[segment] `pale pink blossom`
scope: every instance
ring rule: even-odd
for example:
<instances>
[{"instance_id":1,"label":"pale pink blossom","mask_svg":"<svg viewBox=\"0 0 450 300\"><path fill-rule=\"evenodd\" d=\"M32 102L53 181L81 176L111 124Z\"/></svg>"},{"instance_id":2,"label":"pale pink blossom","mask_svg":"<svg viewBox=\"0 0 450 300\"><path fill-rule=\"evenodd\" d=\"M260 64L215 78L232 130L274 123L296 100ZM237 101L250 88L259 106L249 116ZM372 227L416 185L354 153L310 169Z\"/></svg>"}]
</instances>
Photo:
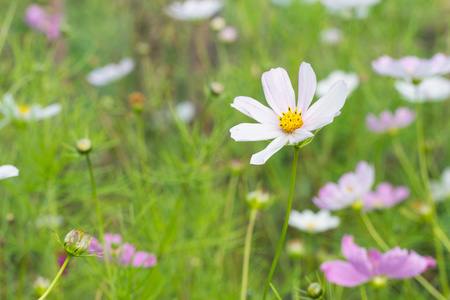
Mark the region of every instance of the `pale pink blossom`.
<instances>
[{"instance_id":1,"label":"pale pink blossom","mask_svg":"<svg viewBox=\"0 0 450 300\"><path fill-rule=\"evenodd\" d=\"M238 36L238 32L236 28L231 26L226 26L225 28L220 31L218 35L220 40L225 43L231 43L235 42Z\"/></svg>"},{"instance_id":2,"label":"pale pink blossom","mask_svg":"<svg viewBox=\"0 0 450 300\"><path fill-rule=\"evenodd\" d=\"M312 202L321 209L330 210L339 210L352 205L357 201L362 201L363 198L371 189L375 179L375 174L374 167L366 162L362 161L357 164L355 172L346 173L340 177L338 183L329 182L318 191L318 197L313 197Z\"/></svg>"},{"instance_id":3,"label":"pale pink blossom","mask_svg":"<svg viewBox=\"0 0 450 300\"><path fill-rule=\"evenodd\" d=\"M437 76L424 79L420 83L416 84L410 82L404 81L395 81L395 87L400 94L401 94L402 98L409 102L439 102L448 99L450 96L450 80L442 77Z\"/></svg>"},{"instance_id":4,"label":"pale pink blossom","mask_svg":"<svg viewBox=\"0 0 450 300\"><path fill-rule=\"evenodd\" d=\"M41 32L46 34L48 39L52 40L58 38L60 35L60 28L63 18L62 14L50 14L45 11L42 7L37 4L31 4L27 9L25 13L25 22L31 27Z\"/></svg>"},{"instance_id":5,"label":"pale pink blossom","mask_svg":"<svg viewBox=\"0 0 450 300\"><path fill-rule=\"evenodd\" d=\"M396 60L388 56L383 56L372 62L372 67L378 74L402 79L410 81L419 80L438 75L443 75L450 72L450 57L439 52L430 59L423 59L412 56L407 56Z\"/></svg>"},{"instance_id":6,"label":"pale pink blossom","mask_svg":"<svg viewBox=\"0 0 450 300\"><path fill-rule=\"evenodd\" d=\"M308 63L303 62L300 67L299 76L298 102L295 101L295 93L287 73L283 68L272 69L262 75L262 84L266 100L270 108L251 98L242 96L236 97L231 106L261 123L242 123L230 129L231 137L237 141L257 141L274 139L264 150L253 155L249 163L258 165L263 164L276 152L286 145L294 145L315 135L312 132L332 122L334 118L339 115L349 93L344 81L338 81L333 84L326 95L310 106L316 89L316 77L314 71Z\"/></svg>"},{"instance_id":7,"label":"pale pink blossom","mask_svg":"<svg viewBox=\"0 0 450 300\"><path fill-rule=\"evenodd\" d=\"M375 191L368 192L363 198L363 210L366 211L377 209L385 208L393 206L409 197L410 193L409 189L407 187L401 186L395 188L389 183L379 183Z\"/></svg>"},{"instance_id":8,"label":"pale pink blossom","mask_svg":"<svg viewBox=\"0 0 450 300\"><path fill-rule=\"evenodd\" d=\"M401 107L396 110L394 114L387 110L383 111L378 117L373 114L369 114L366 119L366 124L369 130L373 131L371 132L382 133L392 131L407 127L414 121L416 116L415 112L405 107Z\"/></svg>"},{"instance_id":9,"label":"pale pink blossom","mask_svg":"<svg viewBox=\"0 0 450 300\"><path fill-rule=\"evenodd\" d=\"M346 287L354 287L372 280L377 281L381 281L389 279L401 279L414 277L422 273L429 268L436 265L436 260L428 256L422 256L411 250L410 251L396 247L384 253L380 253L377 249L372 249L368 252L354 243L353 236L344 236L342 240L341 249L342 253L348 261L336 260L323 263L320 268L325 274L327 280L335 284Z\"/></svg>"}]
</instances>

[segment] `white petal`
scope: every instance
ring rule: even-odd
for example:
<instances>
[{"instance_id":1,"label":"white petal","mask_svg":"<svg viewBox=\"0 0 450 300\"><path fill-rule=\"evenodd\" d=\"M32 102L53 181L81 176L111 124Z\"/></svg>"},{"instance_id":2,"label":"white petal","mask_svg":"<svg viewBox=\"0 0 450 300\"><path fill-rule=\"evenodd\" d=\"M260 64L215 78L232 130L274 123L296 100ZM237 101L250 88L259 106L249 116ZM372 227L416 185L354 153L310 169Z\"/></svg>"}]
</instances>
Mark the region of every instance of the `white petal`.
<instances>
[{"instance_id":1,"label":"white petal","mask_svg":"<svg viewBox=\"0 0 450 300\"><path fill-rule=\"evenodd\" d=\"M236 141L254 141L267 140L275 138L281 136L279 135L284 135L282 128L276 125L261 124L247 123L243 123L238 125L237 125L230 129L231 137Z\"/></svg>"},{"instance_id":2,"label":"white petal","mask_svg":"<svg viewBox=\"0 0 450 300\"><path fill-rule=\"evenodd\" d=\"M302 128L308 130L314 130L332 122L333 118L337 116L344 104L349 92L344 81L340 80L333 84L327 94L323 97L318 100L304 113L303 118L304 123Z\"/></svg>"},{"instance_id":3,"label":"white petal","mask_svg":"<svg viewBox=\"0 0 450 300\"><path fill-rule=\"evenodd\" d=\"M281 112L287 112L288 106L294 109L295 105L295 94L287 72L281 68L272 69L262 75L262 83L265 96L266 100L268 103L278 116L281 115Z\"/></svg>"},{"instance_id":4,"label":"white petal","mask_svg":"<svg viewBox=\"0 0 450 300\"><path fill-rule=\"evenodd\" d=\"M298 94L299 94L297 107L299 111L306 111L310 104L312 100L315 93L317 83L316 76L310 64L303 62L302 63L299 70L299 77L298 79L299 83L299 87Z\"/></svg>"},{"instance_id":5,"label":"white petal","mask_svg":"<svg viewBox=\"0 0 450 300\"><path fill-rule=\"evenodd\" d=\"M311 137L314 136L312 133L302 128L299 128L294 131L288 136L289 140L289 144L295 144L306 139Z\"/></svg>"},{"instance_id":6,"label":"white petal","mask_svg":"<svg viewBox=\"0 0 450 300\"><path fill-rule=\"evenodd\" d=\"M11 165L2 165L4 166L0 166L0 179L6 179L4 178L14 177L19 175L19 170L15 167Z\"/></svg>"},{"instance_id":7,"label":"white petal","mask_svg":"<svg viewBox=\"0 0 450 300\"><path fill-rule=\"evenodd\" d=\"M62 106L59 104L53 104L43 109L40 109L36 111L34 116L36 120L44 119L52 117L58 114L61 110Z\"/></svg>"},{"instance_id":8,"label":"white petal","mask_svg":"<svg viewBox=\"0 0 450 300\"><path fill-rule=\"evenodd\" d=\"M249 97L240 96L235 98L231 106L250 117L259 122L265 124L269 124L278 125L279 121L274 111L261 104L260 102Z\"/></svg>"},{"instance_id":9,"label":"white petal","mask_svg":"<svg viewBox=\"0 0 450 300\"><path fill-rule=\"evenodd\" d=\"M264 150L257 153L253 155L251 159L250 164L258 165L262 165L263 164L275 153L282 148L286 144L288 140L288 136L287 135L283 135L278 137L269 144Z\"/></svg>"}]
</instances>

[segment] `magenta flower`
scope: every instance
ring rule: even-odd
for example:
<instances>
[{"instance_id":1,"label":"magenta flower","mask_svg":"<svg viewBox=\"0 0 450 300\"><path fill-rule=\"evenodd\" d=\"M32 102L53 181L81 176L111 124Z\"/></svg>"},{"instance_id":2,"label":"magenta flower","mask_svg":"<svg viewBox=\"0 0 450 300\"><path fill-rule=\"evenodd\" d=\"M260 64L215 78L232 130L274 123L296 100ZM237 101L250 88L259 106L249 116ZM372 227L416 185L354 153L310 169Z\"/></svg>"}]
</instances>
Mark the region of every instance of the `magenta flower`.
<instances>
[{"instance_id":1,"label":"magenta flower","mask_svg":"<svg viewBox=\"0 0 450 300\"><path fill-rule=\"evenodd\" d=\"M318 197L313 197L312 201L321 209L330 210L337 210L342 209L351 205L358 201L362 201L363 196L369 192L374 182L375 176L374 167L366 162L362 161L357 164L355 172L350 172L342 175L337 184L330 182L320 189L318 193Z\"/></svg>"},{"instance_id":2,"label":"magenta flower","mask_svg":"<svg viewBox=\"0 0 450 300\"><path fill-rule=\"evenodd\" d=\"M390 132L409 126L414 120L416 116L413 110L403 107L399 107L393 115L390 111L386 110L381 113L378 118L373 114L369 114L366 119L366 124L369 130L373 132L379 133Z\"/></svg>"},{"instance_id":3,"label":"magenta flower","mask_svg":"<svg viewBox=\"0 0 450 300\"><path fill-rule=\"evenodd\" d=\"M347 261L337 260L323 263L320 268L325 274L327 280L335 284L346 287L354 287L372 280L381 281L388 279L401 279L413 277L419 275L427 269L436 265L435 259L427 256L422 256L411 250L408 254L408 250L396 247L383 254L375 249L371 249L368 254L366 249L360 247L354 243L353 236L344 236L342 240L341 250Z\"/></svg>"},{"instance_id":4,"label":"magenta flower","mask_svg":"<svg viewBox=\"0 0 450 300\"><path fill-rule=\"evenodd\" d=\"M122 235L108 233L104 235L105 243L105 250L103 251L101 242L94 238L91 243L89 250L91 253L95 253L101 255L105 253L108 257L109 260L116 261L120 262L123 265L130 265L134 267L152 267L156 265L156 256L152 254L142 251L135 251L135 246L131 244L127 243L122 243ZM103 257L99 257L99 259L103 260Z\"/></svg>"},{"instance_id":5,"label":"magenta flower","mask_svg":"<svg viewBox=\"0 0 450 300\"><path fill-rule=\"evenodd\" d=\"M423 59L412 56L408 56L395 60L388 56L383 56L372 62L372 67L378 74L397 78L401 78L409 81L416 80L421 80L425 78L437 75L443 75L450 72L450 57L449 57L439 52L430 59Z\"/></svg>"},{"instance_id":6,"label":"magenta flower","mask_svg":"<svg viewBox=\"0 0 450 300\"><path fill-rule=\"evenodd\" d=\"M395 188L389 183L379 183L375 191L367 193L363 198L364 207L364 211L368 211L373 210L379 208L384 208L393 206L409 197L410 192L407 187L402 186Z\"/></svg>"},{"instance_id":7,"label":"magenta flower","mask_svg":"<svg viewBox=\"0 0 450 300\"><path fill-rule=\"evenodd\" d=\"M46 34L48 39L50 40L58 38L60 35L60 27L63 17L59 14L48 14L42 7L37 4L31 4L27 9L25 13L25 22L31 27L41 32Z\"/></svg>"}]
</instances>

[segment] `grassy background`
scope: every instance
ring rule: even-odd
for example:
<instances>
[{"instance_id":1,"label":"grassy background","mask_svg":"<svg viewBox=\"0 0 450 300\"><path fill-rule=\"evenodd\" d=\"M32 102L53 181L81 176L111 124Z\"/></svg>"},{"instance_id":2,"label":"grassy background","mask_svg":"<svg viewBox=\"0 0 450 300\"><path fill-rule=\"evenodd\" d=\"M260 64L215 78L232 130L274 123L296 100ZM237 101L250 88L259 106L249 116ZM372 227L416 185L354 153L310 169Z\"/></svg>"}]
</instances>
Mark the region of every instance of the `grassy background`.
<instances>
[{"instance_id":1,"label":"grassy background","mask_svg":"<svg viewBox=\"0 0 450 300\"><path fill-rule=\"evenodd\" d=\"M156 0L66 1L66 38L49 43L45 36L27 27L23 20L28 1L18 0L17 7L12 1L0 2L1 41L5 42L0 54L0 96L9 91L20 104L63 104L62 113L54 118L30 124L11 124L1 131L0 164L12 164L20 168L20 177L1 181L0 223L2 296L8 299L33 299L32 284L38 274L52 279L58 270L57 257L61 251L46 228L50 227L63 236L73 228L82 228L98 238L98 230L85 159L77 154L74 147L78 139L89 136L94 145L92 157L107 232L119 233L139 250L158 254L158 266L151 269L137 269L115 266L113 278L106 278L104 264L94 259L74 259L50 299L108 299L102 290L115 286L115 299L235 299L239 296L244 238L249 211L244 202L246 193L259 187L269 191L275 200L269 210L258 213L254 235L249 278L250 299L259 299L277 244L284 217L294 149L285 147L262 166L249 166L250 155L263 149L267 142L237 143L230 138L228 128L250 119L228 106L236 96L249 96L265 103L260 79L262 72L279 66L287 69L296 92L298 68L302 61L310 62L320 80L336 69L358 72L362 83L349 97L340 117L320 132L312 144L301 150L293 209L315 208L310 199L325 182L337 180L341 174L353 170L358 161L365 160L375 164L377 182L388 181L396 185L410 185L393 152L389 136L371 134L365 126L365 115L410 104L401 100L394 88L392 79L379 76L372 71L370 62L384 54L394 57L409 55L429 57L438 52L449 54L449 4L443 0L386 0L372 8L368 19L344 20L329 14L320 3L308 6L296 1L289 7L276 7L265 0L227 1L220 15L239 30L239 39L231 46L220 43L206 21L193 24L174 21L162 12L168 1ZM290 227L287 239L299 238L305 241L308 254L303 260L293 261L283 252L273 282L285 300L295 288L306 289L308 282L324 276L318 269L322 257L338 258L342 234L354 234L357 243L365 247L376 247L356 213L350 210L336 212L343 222L338 229L311 237ZM389 244L414 249L421 254L435 256L430 228L402 215L419 196L413 192L409 200L392 209L371 214L374 223ZM437 178L449 163L448 142L450 103L425 104L425 131L431 177ZM117 61L126 56L133 56L138 65L134 72L122 80L101 88L90 86L84 77L93 68ZM369 299L431 299L415 280L389 282L387 290L377 291L367 288ZM196 117L192 123L184 124L175 117L174 106L185 99L195 103ZM414 125L401 131L399 137L410 158L415 162L417 155ZM133 113L125 101L132 91L142 91L148 98L142 117ZM332 25L343 30L343 41L334 46L320 44L319 33ZM328 285L326 299L359 299L359 291ZM62 215L65 221L60 225L36 226L39 217ZM448 202L438 206L442 228L449 228ZM211 95L207 86L213 81L221 82L226 90L219 96ZM239 159L245 166L241 174L234 174L230 169L232 159ZM425 276L440 290L437 269L426 272ZM140 123L145 133L145 155L141 150ZM7 12L15 14L8 29Z\"/></svg>"}]
</instances>

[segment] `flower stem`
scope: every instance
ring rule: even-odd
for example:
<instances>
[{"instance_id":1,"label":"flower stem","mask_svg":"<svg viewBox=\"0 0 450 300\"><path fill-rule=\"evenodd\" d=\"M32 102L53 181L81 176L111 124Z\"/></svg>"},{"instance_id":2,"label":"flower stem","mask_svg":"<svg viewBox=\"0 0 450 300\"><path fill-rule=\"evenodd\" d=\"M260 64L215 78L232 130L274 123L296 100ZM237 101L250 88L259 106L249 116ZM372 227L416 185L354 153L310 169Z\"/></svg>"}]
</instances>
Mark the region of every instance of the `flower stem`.
<instances>
[{"instance_id":1,"label":"flower stem","mask_svg":"<svg viewBox=\"0 0 450 300\"><path fill-rule=\"evenodd\" d=\"M255 222L257 213L257 209L252 209L250 213L250 217L246 235L244 253L244 257L242 273L241 296L241 300L246 300L247 296L248 271L249 267L249 262L251 246L252 235Z\"/></svg>"},{"instance_id":2,"label":"flower stem","mask_svg":"<svg viewBox=\"0 0 450 300\"><path fill-rule=\"evenodd\" d=\"M418 282L432 295L437 299L440 300L448 300L448 299L436 290L423 276L419 275L415 277Z\"/></svg>"},{"instance_id":3,"label":"flower stem","mask_svg":"<svg viewBox=\"0 0 450 300\"><path fill-rule=\"evenodd\" d=\"M268 276L266 282L263 296L263 300L267 298L268 291L270 286L272 277L276 267L279 256L281 252L284 240L287 230L288 224L292 203L297 168L299 152L299 148L295 147L295 151L294 158L291 180L290 190L287 210L286 211L286 215L282 231L280 238L275 256Z\"/></svg>"},{"instance_id":4,"label":"flower stem","mask_svg":"<svg viewBox=\"0 0 450 300\"><path fill-rule=\"evenodd\" d=\"M372 237L381 248L385 251L389 250L390 248L382 238L376 230L372 223L368 217L367 214L362 211L361 210L360 215L367 229Z\"/></svg>"},{"instance_id":5,"label":"flower stem","mask_svg":"<svg viewBox=\"0 0 450 300\"><path fill-rule=\"evenodd\" d=\"M45 292L38 300L42 300L46 298L53 288L58 280L66 267L71 257L69 254L66 259L60 269L56 276L48 288Z\"/></svg>"},{"instance_id":6,"label":"flower stem","mask_svg":"<svg viewBox=\"0 0 450 300\"><path fill-rule=\"evenodd\" d=\"M360 286L361 300L368 300L367 293L366 294L365 286L363 284L361 285Z\"/></svg>"}]
</instances>

